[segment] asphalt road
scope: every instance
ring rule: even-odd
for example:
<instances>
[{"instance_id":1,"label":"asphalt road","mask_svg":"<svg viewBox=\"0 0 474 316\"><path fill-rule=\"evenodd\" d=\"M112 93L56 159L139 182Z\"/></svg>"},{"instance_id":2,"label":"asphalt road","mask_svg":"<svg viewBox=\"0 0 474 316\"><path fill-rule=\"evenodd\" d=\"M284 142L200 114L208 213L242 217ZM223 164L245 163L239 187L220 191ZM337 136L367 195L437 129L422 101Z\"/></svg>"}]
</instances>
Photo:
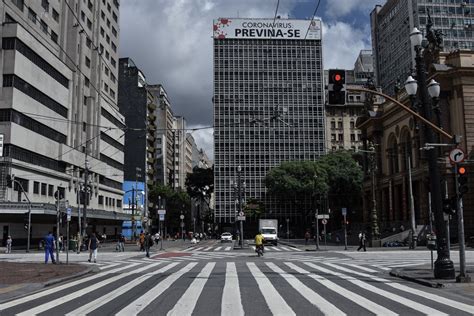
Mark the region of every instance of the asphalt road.
<instances>
[{"instance_id":1,"label":"asphalt road","mask_svg":"<svg viewBox=\"0 0 474 316\"><path fill-rule=\"evenodd\" d=\"M101 272L49 288L24 297L0 304L0 315L65 315L192 315L366 315L441 315L445 314L460 315L474 315L473 299L463 295L463 291L430 288L389 276L388 272L393 266L412 265L426 265L428 259L425 252L407 252L402 256L396 252L366 253L332 251L322 252L307 252L280 245L276 247L268 247L264 257L257 257L251 248L244 250L226 250L229 245L209 241L202 244L176 251L154 253L150 259L144 258L142 254L133 253L128 257L121 256L114 259L114 254L107 254L107 261L99 261Z\"/></svg>"}]
</instances>

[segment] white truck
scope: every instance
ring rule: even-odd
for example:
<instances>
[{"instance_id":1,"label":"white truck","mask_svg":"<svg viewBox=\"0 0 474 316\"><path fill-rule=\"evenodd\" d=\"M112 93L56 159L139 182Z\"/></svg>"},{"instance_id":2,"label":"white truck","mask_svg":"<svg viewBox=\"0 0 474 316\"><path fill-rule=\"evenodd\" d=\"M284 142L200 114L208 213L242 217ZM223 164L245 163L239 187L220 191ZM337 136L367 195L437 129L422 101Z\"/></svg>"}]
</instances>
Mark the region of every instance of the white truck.
<instances>
[{"instance_id":1,"label":"white truck","mask_svg":"<svg viewBox=\"0 0 474 316\"><path fill-rule=\"evenodd\" d=\"M271 243L276 246L278 245L278 220L276 219L260 219L259 222L259 231L261 231L263 236L264 236L264 242L267 243Z\"/></svg>"}]
</instances>

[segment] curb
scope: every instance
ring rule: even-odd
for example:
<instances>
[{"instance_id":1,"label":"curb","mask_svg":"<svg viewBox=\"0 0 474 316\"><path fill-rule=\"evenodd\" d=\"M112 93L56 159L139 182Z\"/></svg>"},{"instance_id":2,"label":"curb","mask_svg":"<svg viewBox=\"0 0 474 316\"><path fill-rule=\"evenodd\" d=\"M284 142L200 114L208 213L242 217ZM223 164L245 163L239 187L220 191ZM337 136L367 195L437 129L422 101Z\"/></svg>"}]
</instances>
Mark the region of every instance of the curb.
<instances>
[{"instance_id":1,"label":"curb","mask_svg":"<svg viewBox=\"0 0 474 316\"><path fill-rule=\"evenodd\" d=\"M97 272L101 270L93 271L99 268L95 267L90 267L86 269L85 270L72 275L59 278L48 281L41 283L34 283L39 285L39 288L36 289L30 292L24 293L19 294L2 300L0 300L0 304L6 303L7 302L25 297L39 292L43 291L45 287L46 287L76 278L77 278L92 272Z\"/></svg>"},{"instance_id":2,"label":"curb","mask_svg":"<svg viewBox=\"0 0 474 316\"><path fill-rule=\"evenodd\" d=\"M95 267L94 265L94 267L90 267L81 272L60 278L55 279L47 281L42 283L43 287L47 287L55 284L70 280L71 279L77 278L81 276L85 275L92 272L96 272L98 271L93 271Z\"/></svg>"},{"instance_id":3,"label":"curb","mask_svg":"<svg viewBox=\"0 0 474 316\"><path fill-rule=\"evenodd\" d=\"M388 273L392 276L396 277L413 282L426 286L434 288L441 288L445 287L445 285L441 283L434 281L430 281L423 279L418 278L405 274L402 272L398 270L394 269Z\"/></svg>"}]
</instances>

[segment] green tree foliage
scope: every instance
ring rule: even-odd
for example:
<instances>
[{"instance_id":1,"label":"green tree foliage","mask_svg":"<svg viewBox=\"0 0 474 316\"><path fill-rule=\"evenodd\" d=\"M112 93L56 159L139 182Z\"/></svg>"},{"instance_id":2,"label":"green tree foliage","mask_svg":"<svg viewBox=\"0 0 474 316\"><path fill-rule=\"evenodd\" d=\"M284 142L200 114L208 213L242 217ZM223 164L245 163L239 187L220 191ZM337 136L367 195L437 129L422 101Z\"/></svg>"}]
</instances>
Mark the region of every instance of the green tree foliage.
<instances>
[{"instance_id":1,"label":"green tree foliage","mask_svg":"<svg viewBox=\"0 0 474 316\"><path fill-rule=\"evenodd\" d=\"M179 191L174 191L168 186L158 184L150 190L148 196L151 203L158 206L159 201L161 197L161 204L166 208L165 225L168 227L170 232L175 232L179 230L180 221L180 215L183 214L185 215L186 226L191 228L191 216L190 212L191 204L191 200L187 192Z\"/></svg>"},{"instance_id":2,"label":"green tree foliage","mask_svg":"<svg viewBox=\"0 0 474 316\"><path fill-rule=\"evenodd\" d=\"M264 204L260 201L254 198L249 198L244 206L244 212L246 216L259 218L262 213L264 213L265 209L265 208Z\"/></svg>"},{"instance_id":3,"label":"green tree foliage","mask_svg":"<svg viewBox=\"0 0 474 316\"><path fill-rule=\"evenodd\" d=\"M325 155L318 160L318 164L322 166L327 172L328 176L329 196L336 197L352 199L359 198L362 190L363 174L362 169L353 157L351 152L346 151L339 151Z\"/></svg>"},{"instance_id":4,"label":"green tree foliage","mask_svg":"<svg viewBox=\"0 0 474 316\"><path fill-rule=\"evenodd\" d=\"M316 194L325 194L329 191L328 180L328 175L325 169L321 165L316 162L310 161L302 161L300 162L284 162L279 166L271 170L267 175L265 179L265 183L269 193L278 196L294 196L299 197L312 196Z\"/></svg>"},{"instance_id":5,"label":"green tree foliage","mask_svg":"<svg viewBox=\"0 0 474 316\"><path fill-rule=\"evenodd\" d=\"M213 168L205 168L193 167L193 173L190 173L187 175L185 183L187 192L190 197L197 200L204 200L209 205L209 198L213 192L214 186L214 177Z\"/></svg>"}]
</instances>

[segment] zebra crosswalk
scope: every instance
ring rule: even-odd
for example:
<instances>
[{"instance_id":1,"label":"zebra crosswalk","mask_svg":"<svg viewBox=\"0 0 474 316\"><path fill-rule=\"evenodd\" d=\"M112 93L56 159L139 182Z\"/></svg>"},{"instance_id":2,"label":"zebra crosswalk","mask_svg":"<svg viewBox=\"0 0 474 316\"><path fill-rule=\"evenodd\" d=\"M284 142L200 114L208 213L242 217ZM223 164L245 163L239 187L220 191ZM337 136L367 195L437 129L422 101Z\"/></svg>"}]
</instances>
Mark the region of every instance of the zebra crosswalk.
<instances>
[{"instance_id":1,"label":"zebra crosswalk","mask_svg":"<svg viewBox=\"0 0 474 316\"><path fill-rule=\"evenodd\" d=\"M222 252L231 251L233 250L233 246L225 245L219 246L221 245L212 245L210 246L196 246L186 249L187 252ZM265 246L265 251L274 252L302 252L303 250L296 248L288 246ZM250 246L250 250L256 251L255 250L255 246Z\"/></svg>"},{"instance_id":2,"label":"zebra crosswalk","mask_svg":"<svg viewBox=\"0 0 474 316\"><path fill-rule=\"evenodd\" d=\"M0 304L0 315L34 315L39 314L62 315L138 315L231 315L304 315L313 314L336 315L410 315L414 314L437 315L474 315L474 304L467 298L463 298L444 291L421 287L415 284L400 283L373 272L373 268L332 261L311 262L307 261L273 260L259 258L254 260L218 260L201 262L133 261L115 266L105 266L103 271L80 279Z\"/></svg>"}]
</instances>

